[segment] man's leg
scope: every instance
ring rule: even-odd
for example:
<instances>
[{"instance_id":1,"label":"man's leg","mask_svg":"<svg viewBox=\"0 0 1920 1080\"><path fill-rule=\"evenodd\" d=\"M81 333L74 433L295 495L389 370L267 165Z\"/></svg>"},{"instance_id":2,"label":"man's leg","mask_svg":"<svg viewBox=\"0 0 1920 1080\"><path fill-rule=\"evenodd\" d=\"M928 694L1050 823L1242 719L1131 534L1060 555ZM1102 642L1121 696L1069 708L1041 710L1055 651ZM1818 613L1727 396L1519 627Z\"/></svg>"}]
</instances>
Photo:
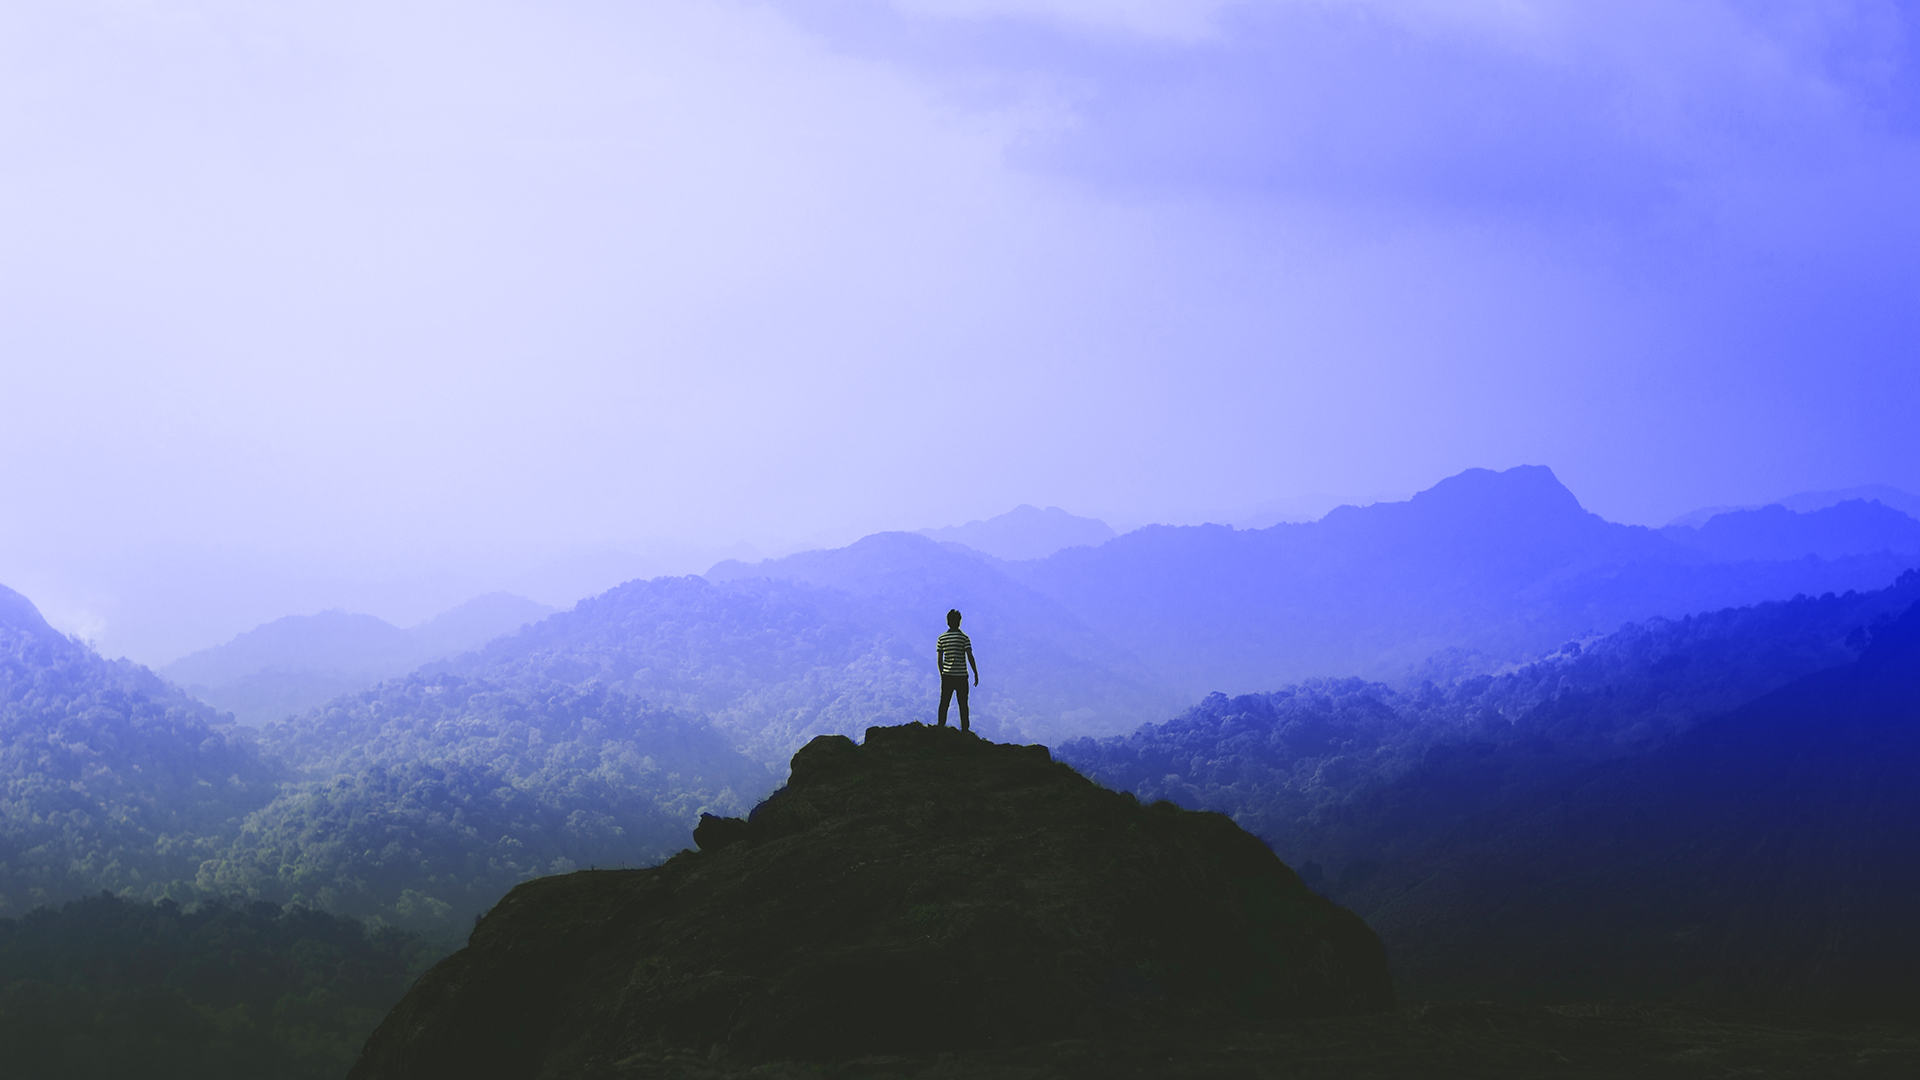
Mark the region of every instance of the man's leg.
<instances>
[{"instance_id":1,"label":"man's leg","mask_svg":"<svg viewBox=\"0 0 1920 1080\"><path fill-rule=\"evenodd\" d=\"M969 698L969 686L964 677L959 683L957 690L959 711L960 727L961 731L970 731Z\"/></svg>"},{"instance_id":2,"label":"man's leg","mask_svg":"<svg viewBox=\"0 0 1920 1080\"><path fill-rule=\"evenodd\" d=\"M938 726L946 727L950 702L954 693L954 687L950 681L943 678L938 714ZM965 721L965 691L963 686L961 690L962 700L962 712L963 724Z\"/></svg>"}]
</instances>

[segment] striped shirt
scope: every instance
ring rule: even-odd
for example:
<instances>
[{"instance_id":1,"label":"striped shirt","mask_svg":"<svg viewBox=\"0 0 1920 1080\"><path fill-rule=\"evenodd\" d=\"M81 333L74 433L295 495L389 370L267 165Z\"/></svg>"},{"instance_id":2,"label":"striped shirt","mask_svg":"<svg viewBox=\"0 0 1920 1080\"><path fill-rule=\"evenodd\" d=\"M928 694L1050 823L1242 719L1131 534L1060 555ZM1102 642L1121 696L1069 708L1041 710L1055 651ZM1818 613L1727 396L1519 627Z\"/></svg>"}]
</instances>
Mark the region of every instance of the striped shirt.
<instances>
[{"instance_id":1,"label":"striped shirt","mask_svg":"<svg viewBox=\"0 0 1920 1080\"><path fill-rule=\"evenodd\" d=\"M940 660L940 670L943 675L967 676L967 658L971 651L970 639L958 629L950 629L937 639L937 648Z\"/></svg>"}]
</instances>

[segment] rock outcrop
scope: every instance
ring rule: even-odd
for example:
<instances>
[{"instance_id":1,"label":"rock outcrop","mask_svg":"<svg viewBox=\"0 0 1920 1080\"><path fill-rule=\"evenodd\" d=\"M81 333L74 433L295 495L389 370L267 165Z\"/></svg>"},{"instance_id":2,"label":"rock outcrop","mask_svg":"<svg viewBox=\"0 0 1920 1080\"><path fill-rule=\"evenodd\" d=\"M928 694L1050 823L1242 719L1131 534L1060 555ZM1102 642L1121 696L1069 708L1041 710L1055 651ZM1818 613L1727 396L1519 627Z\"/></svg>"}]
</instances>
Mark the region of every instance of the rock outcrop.
<instances>
[{"instance_id":1,"label":"rock outcrop","mask_svg":"<svg viewBox=\"0 0 1920 1080\"><path fill-rule=\"evenodd\" d=\"M1265 845L1222 816L1137 801L1093 784L1037 746L996 745L956 731L915 725L869 729L864 746L838 735L816 738L793 757L791 780L744 820L706 818L695 835L702 846L645 871L586 871L522 884L477 924L468 946L427 973L368 1041L353 1080L614 1075L671 1047L734 1063L777 1059L846 1060L872 1054L1007 1047L1071 1034L1149 1028L1182 1029L1274 1017L1378 1012L1394 1005L1379 939L1353 914L1312 893Z\"/></svg>"}]
</instances>

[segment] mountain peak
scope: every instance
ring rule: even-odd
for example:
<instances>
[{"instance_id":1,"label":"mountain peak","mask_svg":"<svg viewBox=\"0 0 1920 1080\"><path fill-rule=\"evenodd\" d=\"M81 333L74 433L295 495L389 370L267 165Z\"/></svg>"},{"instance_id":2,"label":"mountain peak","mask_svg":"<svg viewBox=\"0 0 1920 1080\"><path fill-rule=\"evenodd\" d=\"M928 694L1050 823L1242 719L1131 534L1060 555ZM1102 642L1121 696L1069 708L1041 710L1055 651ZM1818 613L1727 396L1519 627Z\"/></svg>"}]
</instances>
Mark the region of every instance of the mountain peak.
<instances>
[{"instance_id":1,"label":"mountain peak","mask_svg":"<svg viewBox=\"0 0 1920 1080\"><path fill-rule=\"evenodd\" d=\"M1530 516L1585 516L1586 512L1572 492L1561 483L1549 467L1536 465L1522 465L1499 471L1481 468L1472 468L1438 482L1432 487L1413 496L1411 504L1424 510L1509 517L1517 513L1531 512Z\"/></svg>"},{"instance_id":2,"label":"mountain peak","mask_svg":"<svg viewBox=\"0 0 1920 1080\"><path fill-rule=\"evenodd\" d=\"M842 548L812 550L750 564L730 559L717 564L706 573L706 580L717 583L756 578L794 581L862 593L871 592L880 581L903 574L923 576L932 571L978 566L984 561L976 554L954 548L917 533L895 531L870 534Z\"/></svg>"},{"instance_id":3,"label":"mountain peak","mask_svg":"<svg viewBox=\"0 0 1920 1080\"><path fill-rule=\"evenodd\" d=\"M477 647L496 637L514 632L526 624L534 623L554 613L554 608L509 592L497 591L479 596L411 628L407 632L417 640L422 654L436 653L450 655Z\"/></svg>"},{"instance_id":4,"label":"mountain peak","mask_svg":"<svg viewBox=\"0 0 1920 1080\"><path fill-rule=\"evenodd\" d=\"M1529 551L1554 563L1573 549L1606 542L1601 533L1633 531L1627 527L1611 525L1586 510L1548 467L1527 465L1498 471L1475 467L1442 480L1404 502L1338 508L1320 523L1333 531L1332 535L1379 538L1391 536L1428 545L1433 556L1455 544L1488 546L1490 550Z\"/></svg>"},{"instance_id":5,"label":"mountain peak","mask_svg":"<svg viewBox=\"0 0 1920 1080\"><path fill-rule=\"evenodd\" d=\"M959 543L980 552L1011 561L1021 561L1043 558L1067 547L1096 546L1114 538L1116 532L1102 520L1076 516L1055 505L1042 509L1023 503L1008 512L989 519L970 521L964 525L920 530L919 534L941 542Z\"/></svg>"}]
</instances>

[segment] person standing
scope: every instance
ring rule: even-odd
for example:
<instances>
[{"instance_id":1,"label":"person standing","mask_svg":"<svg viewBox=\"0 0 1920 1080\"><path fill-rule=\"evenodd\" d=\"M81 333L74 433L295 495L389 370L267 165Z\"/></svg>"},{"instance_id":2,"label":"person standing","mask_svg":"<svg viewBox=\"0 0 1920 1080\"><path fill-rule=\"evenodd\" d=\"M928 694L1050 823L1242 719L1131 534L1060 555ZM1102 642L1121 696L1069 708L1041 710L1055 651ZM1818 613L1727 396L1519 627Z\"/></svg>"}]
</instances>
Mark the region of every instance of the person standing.
<instances>
[{"instance_id":1,"label":"person standing","mask_svg":"<svg viewBox=\"0 0 1920 1080\"><path fill-rule=\"evenodd\" d=\"M960 631L962 613L955 608L946 614L948 630L937 638L936 651L937 663L941 676L941 692L938 715L938 726L946 727L950 701L957 693L959 710L959 725L962 732L970 731L968 667L972 666L974 687L978 685L978 668L968 636Z\"/></svg>"}]
</instances>

